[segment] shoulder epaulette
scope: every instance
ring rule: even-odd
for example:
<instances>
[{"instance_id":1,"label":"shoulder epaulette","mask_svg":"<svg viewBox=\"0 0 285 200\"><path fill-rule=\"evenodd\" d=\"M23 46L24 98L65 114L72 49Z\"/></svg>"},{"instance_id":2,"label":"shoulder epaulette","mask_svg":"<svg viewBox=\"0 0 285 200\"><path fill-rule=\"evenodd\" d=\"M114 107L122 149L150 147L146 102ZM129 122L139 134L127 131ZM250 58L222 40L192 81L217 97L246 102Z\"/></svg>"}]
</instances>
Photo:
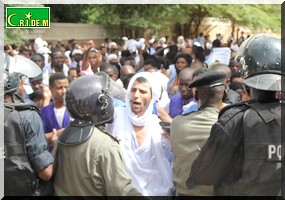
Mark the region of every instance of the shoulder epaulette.
<instances>
[{"instance_id":1,"label":"shoulder epaulette","mask_svg":"<svg viewBox=\"0 0 285 200\"><path fill-rule=\"evenodd\" d=\"M242 102L228 105L224 107L224 108L220 110L219 114L219 118L227 111L232 108L234 107L238 108L236 107L243 107L247 108L250 106L248 105L257 101L255 100L250 100L248 101Z\"/></svg>"},{"instance_id":2,"label":"shoulder epaulette","mask_svg":"<svg viewBox=\"0 0 285 200\"><path fill-rule=\"evenodd\" d=\"M8 103L4 103L5 107L12 110L22 111L25 110L32 110L36 111L40 116L40 111L35 105L31 104L24 104L18 103L20 104L14 103L12 104Z\"/></svg>"},{"instance_id":3,"label":"shoulder epaulette","mask_svg":"<svg viewBox=\"0 0 285 200\"><path fill-rule=\"evenodd\" d=\"M113 136L107 131L103 125L96 125L97 128L102 132L107 135L114 140L119 144L119 143L118 139Z\"/></svg>"}]
</instances>

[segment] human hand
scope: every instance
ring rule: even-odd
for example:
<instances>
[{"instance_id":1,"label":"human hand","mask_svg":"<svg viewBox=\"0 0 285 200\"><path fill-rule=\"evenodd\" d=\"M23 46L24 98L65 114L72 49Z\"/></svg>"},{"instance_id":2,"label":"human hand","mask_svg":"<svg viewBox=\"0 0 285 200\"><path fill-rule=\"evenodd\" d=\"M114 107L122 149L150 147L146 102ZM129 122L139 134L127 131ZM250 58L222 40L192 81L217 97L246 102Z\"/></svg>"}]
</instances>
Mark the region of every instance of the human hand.
<instances>
[{"instance_id":1,"label":"human hand","mask_svg":"<svg viewBox=\"0 0 285 200\"><path fill-rule=\"evenodd\" d=\"M58 141L56 140L58 139L57 130L54 128L53 127L52 136L50 140L49 145L50 148L55 148L53 147L57 146Z\"/></svg>"},{"instance_id":2,"label":"human hand","mask_svg":"<svg viewBox=\"0 0 285 200\"><path fill-rule=\"evenodd\" d=\"M53 148L52 149L51 153L54 158L55 156L57 151L58 143L58 139L57 132L59 132L55 129L53 129L53 135L49 144L51 145L49 146Z\"/></svg>"},{"instance_id":3,"label":"human hand","mask_svg":"<svg viewBox=\"0 0 285 200\"><path fill-rule=\"evenodd\" d=\"M138 47L137 48L138 54L142 54L142 47L140 46Z\"/></svg>"},{"instance_id":4,"label":"human hand","mask_svg":"<svg viewBox=\"0 0 285 200\"><path fill-rule=\"evenodd\" d=\"M62 129L58 129L57 132L57 136L59 136L65 128L60 128Z\"/></svg>"},{"instance_id":5,"label":"human hand","mask_svg":"<svg viewBox=\"0 0 285 200\"><path fill-rule=\"evenodd\" d=\"M42 87L42 91L43 97L44 99L49 98L50 100L51 96L51 92L49 88L48 87L43 85Z\"/></svg>"},{"instance_id":6,"label":"human hand","mask_svg":"<svg viewBox=\"0 0 285 200\"><path fill-rule=\"evenodd\" d=\"M163 131L162 133L163 137L164 137L170 141L170 133L164 130Z\"/></svg>"}]
</instances>

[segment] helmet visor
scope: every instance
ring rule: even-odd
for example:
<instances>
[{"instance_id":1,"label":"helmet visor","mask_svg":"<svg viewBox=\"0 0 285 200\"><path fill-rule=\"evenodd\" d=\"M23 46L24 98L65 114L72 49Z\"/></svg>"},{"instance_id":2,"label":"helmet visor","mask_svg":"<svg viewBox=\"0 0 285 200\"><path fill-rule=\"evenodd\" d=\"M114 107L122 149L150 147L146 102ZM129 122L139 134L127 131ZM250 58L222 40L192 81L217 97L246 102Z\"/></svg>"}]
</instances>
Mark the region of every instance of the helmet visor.
<instances>
[{"instance_id":1,"label":"helmet visor","mask_svg":"<svg viewBox=\"0 0 285 200\"><path fill-rule=\"evenodd\" d=\"M35 63L32 61L24 57L19 55L14 55L16 56L10 57L10 61L9 72L15 72L26 75L27 77L32 78L39 76L42 72L41 68Z\"/></svg>"},{"instance_id":2,"label":"helmet visor","mask_svg":"<svg viewBox=\"0 0 285 200\"><path fill-rule=\"evenodd\" d=\"M269 91L284 91L284 87L281 86L282 82L283 82L284 85L284 81L280 81L282 76L278 74L259 74L257 75L248 77L248 78L244 80L244 84L252 88Z\"/></svg>"},{"instance_id":3,"label":"helmet visor","mask_svg":"<svg viewBox=\"0 0 285 200\"><path fill-rule=\"evenodd\" d=\"M108 78L108 91L111 95L112 98L120 99L121 101L125 102L125 98L126 90L120 85L116 82L110 78ZM108 75L104 72L97 72L95 75L106 77L108 77Z\"/></svg>"}]
</instances>

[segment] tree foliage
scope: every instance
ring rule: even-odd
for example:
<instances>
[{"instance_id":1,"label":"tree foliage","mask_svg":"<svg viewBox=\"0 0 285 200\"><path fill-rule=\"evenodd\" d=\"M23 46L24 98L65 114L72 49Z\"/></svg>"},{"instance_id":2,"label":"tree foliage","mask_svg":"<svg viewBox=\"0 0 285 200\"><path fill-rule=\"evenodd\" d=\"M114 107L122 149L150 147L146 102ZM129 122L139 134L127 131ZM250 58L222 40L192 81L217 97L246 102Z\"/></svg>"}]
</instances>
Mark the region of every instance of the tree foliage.
<instances>
[{"instance_id":1,"label":"tree foliage","mask_svg":"<svg viewBox=\"0 0 285 200\"><path fill-rule=\"evenodd\" d=\"M145 30L152 30L152 35L165 35L170 34L174 37L181 35L188 37L189 35L197 36L203 19L207 17L213 17L225 20L231 20L233 30L239 26L246 26L252 29L252 31L259 31L270 30L277 33L281 33L281 5L275 4L188 4L104 4L44 4L50 8L51 22L61 22L84 23L100 24L118 28L120 31L118 35L136 38L144 36ZM5 41L18 40L22 40L24 33L19 29L5 29ZM23 5L11 5L14 6L25 6Z\"/></svg>"},{"instance_id":2,"label":"tree foliage","mask_svg":"<svg viewBox=\"0 0 285 200\"><path fill-rule=\"evenodd\" d=\"M233 28L236 26L241 25L249 27L254 31L258 31L269 30L269 29L274 32L281 33L281 5L273 4L252 4L248 5L240 4L231 4L229 5L215 5L215 12L212 12L212 16L224 19L228 19L232 22Z\"/></svg>"},{"instance_id":3,"label":"tree foliage","mask_svg":"<svg viewBox=\"0 0 285 200\"><path fill-rule=\"evenodd\" d=\"M234 28L241 25L250 27L254 31L261 31L270 29L274 32L280 33L281 28L281 5L273 4L251 4L247 5L241 4L168 4L170 5L163 4L161 5L157 4L153 5L149 4L131 5L123 5L118 4L114 5L90 5L88 9L84 11L88 17L87 22L121 26L122 34L129 36L126 34L130 29L137 33L136 37L140 36L145 30L149 28L162 35L166 28L176 36L181 35L187 36L192 35L197 36L202 20L206 17L214 17L232 21L233 31Z\"/></svg>"},{"instance_id":4,"label":"tree foliage","mask_svg":"<svg viewBox=\"0 0 285 200\"><path fill-rule=\"evenodd\" d=\"M88 17L84 11L86 9L90 6L86 4L59 4L45 4L46 7L50 7L50 18L52 22L60 22L79 23L84 23L86 22Z\"/></svg>"}]
</instances>

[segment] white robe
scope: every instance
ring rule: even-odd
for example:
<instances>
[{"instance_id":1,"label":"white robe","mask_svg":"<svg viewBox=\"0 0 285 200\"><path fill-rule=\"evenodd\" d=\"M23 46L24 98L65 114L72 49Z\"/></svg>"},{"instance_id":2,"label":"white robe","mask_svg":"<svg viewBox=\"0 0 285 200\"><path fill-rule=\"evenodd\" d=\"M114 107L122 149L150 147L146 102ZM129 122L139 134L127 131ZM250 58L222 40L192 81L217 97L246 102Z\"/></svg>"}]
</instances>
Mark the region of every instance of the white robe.
<instances>
[{"instance_id":1,"label":"white robe","mask_svg":"<svg viewBox=\"0 0 285 200\"><path fill-rule=\"evenodd\" d=\"M159 124L159 120L156 115L152 115L147 119L146 126L148 126L150 131L142 145L139 148L135 133L135 132L126 112L126 108L120 107L115 108L114 123L106 125L107 130L114 136L120 139L120 145L124 158L126 170L131 177L135 188L145 196L167 196L173 187L172 178L172 172L171 165L168 159L168 156L171 152L171 145L169 141L162 136L162 130Z\"/></svg>"}]
</instances>

